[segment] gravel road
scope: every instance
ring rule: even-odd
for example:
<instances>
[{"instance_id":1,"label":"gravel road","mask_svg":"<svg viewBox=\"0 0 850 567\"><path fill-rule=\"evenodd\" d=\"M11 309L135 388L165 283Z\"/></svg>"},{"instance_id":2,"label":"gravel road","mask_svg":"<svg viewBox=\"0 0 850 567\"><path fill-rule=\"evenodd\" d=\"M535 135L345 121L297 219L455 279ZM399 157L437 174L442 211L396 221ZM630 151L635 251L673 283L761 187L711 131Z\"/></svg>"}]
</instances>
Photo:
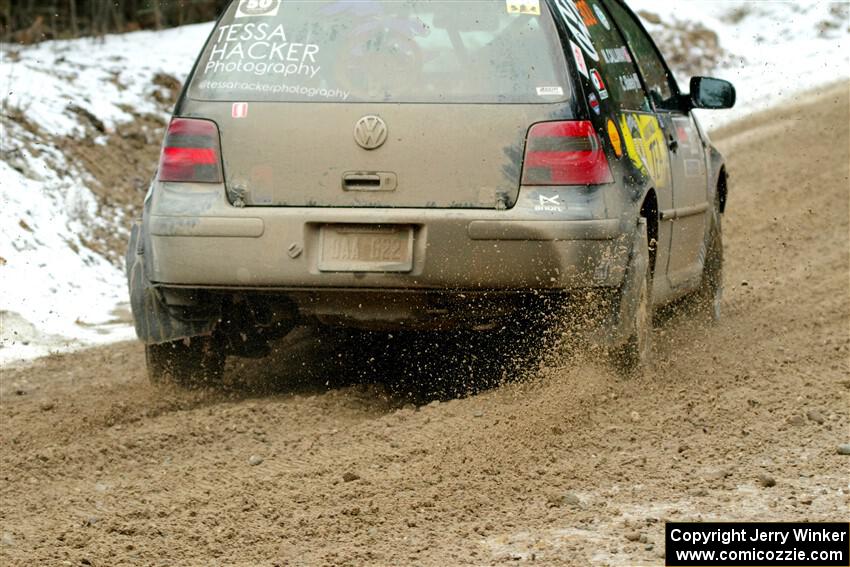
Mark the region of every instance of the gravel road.
<instances>
[{"instance_id":1,"label":"gravel road","mask_svg":"<svg viewBox=\"0 0 850 567\"><path fill-rule=\"evenodd\" d=\"M838 454L838 446L850 442L850 288L850 104L846 82L718 131L713 137L728 159L732 191L724 224L727 265L724 321L708 329L675 314L657 330L656 365L641 378L620 379L589 354L561 358L531 377L460 399L410 398L392 387L392 376L376 380L351 377L337 344L300 331L289 339L286 352L269 361L234 364L229 371L230 388L192 393L151 387L146 381L142 346L128 343L42 359L0 372L0 561L1 565L485 565L535 562L542 565L663 564L663 525L666 520L847 520L850 507L850 456ZM457 379L427 368L420 379Z\"/></svg>"}]
</instances>

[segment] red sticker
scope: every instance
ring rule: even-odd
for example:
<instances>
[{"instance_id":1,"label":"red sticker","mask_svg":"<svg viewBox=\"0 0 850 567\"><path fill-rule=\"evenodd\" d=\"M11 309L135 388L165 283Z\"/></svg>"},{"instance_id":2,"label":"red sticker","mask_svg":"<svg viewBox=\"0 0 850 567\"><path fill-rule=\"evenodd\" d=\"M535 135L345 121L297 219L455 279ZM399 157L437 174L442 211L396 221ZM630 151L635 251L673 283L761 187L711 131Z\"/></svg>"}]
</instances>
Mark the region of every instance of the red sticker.
<instances>
[{"instance_id":1,"label":"red sticker","mask_svg":"<svg viewBox=\"0 0 850 567\"><path fill-rule=\"evenodd\" d=\"M243 118L247 117L248 113L248 103L233 103L232 108L232 118Z\"/></svg>"},{"instance_id":2,"label":"red sticker","mask_svg":"<svg viewBox=\"0 0 850 567\"><path fill-rule=\"evenodd\" d=\"M591 93L588 97L589 104L594 113L598 115L601 113L600 104L596 94Z\"/></svg>"},{"instance_id":3,"label":"red sticker","mask_svg":"<svg viewBox=\"0 0 850 567\"><path fill-rule=\"evenodd\" d=\"M594 86L599 94L601 99L604 100L608 98L608 93L603 80L600 73L595 69L590 69L590 77L592 81Z\"/></svg>"},{"instance_id":4,"label":"red sticker","mask_svg":"<svg viewBox=\"0 0 850 567\"><path fill-rule=\"evenodd\" d=\"M578 70L585 78L589 78L586 62L581 48L571 40L569 40L570 45L574 56L576 66Z\"/></svg>"}]
</instances>

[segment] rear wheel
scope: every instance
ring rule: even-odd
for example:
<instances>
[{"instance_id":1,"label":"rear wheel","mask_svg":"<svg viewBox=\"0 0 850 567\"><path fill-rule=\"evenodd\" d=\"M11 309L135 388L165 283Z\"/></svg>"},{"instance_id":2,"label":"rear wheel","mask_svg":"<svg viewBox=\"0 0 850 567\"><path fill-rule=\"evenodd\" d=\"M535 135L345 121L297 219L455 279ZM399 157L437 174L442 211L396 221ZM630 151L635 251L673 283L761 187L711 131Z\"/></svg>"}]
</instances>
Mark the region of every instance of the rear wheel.
<instances>
[{"instance_id":1,"label":"rear wheel","mask_svg":"<svg viewBox=\"0 0 850 567\"><path fill-rule=\"evenodd\" d=\"M226 357L213 337L194 337L166 343L145 346L147 371L151 383L157 385L169 382L185 387L192 388L217 385L221 382Z\"/></svg>"},{"instance_id":2,"label":"rear wheel","mask_svg":"<svg viewBox=\"0 0 850 567\"><path fill-rule=\"evenodd\" d=\"M627 325L629 332L629 336L625 343L618 347L613 348L611 352L611 361L616 369L622 374L629 375L642 371L647 365L651 356L653 311L651 298L652 282L652 268L649 259L649 247L645 231L643 237L643 245L636 246L636 253L645 254L645 261L636 264L646 266L645 272L636 291L636 306Z\"/></svg>"}]
</instances>

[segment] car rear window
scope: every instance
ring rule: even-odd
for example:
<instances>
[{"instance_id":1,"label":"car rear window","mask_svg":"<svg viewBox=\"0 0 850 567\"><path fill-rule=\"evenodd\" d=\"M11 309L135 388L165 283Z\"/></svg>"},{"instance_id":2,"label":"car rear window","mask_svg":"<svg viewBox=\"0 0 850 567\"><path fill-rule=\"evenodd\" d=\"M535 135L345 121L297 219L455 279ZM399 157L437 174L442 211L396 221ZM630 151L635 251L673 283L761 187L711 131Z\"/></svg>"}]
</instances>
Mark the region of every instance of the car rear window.
<instances>
[{"instance_id":1,"label":"car rear window","mask_svg":"<svg viewBox=\"0 0 850 567\"><path fill-rule=\"evenodd\" d=\"M242 0L233 3L215 29L199 61L188 93L191 98L202 100L249 101L386 102L502 102L525 103L564 101L570 94L563 56L552 20L543 0L515 2L508 0Z\"/></svg>"}]
</instances>

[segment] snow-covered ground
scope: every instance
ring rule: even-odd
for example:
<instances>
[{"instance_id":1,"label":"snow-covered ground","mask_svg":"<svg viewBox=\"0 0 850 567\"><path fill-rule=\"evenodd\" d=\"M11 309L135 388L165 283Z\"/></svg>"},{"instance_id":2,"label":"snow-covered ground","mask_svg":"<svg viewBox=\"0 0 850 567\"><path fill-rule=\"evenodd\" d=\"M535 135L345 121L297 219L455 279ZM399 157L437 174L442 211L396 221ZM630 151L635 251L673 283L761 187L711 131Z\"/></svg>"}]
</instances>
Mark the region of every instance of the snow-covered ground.
<instances>
[{"instance_id":1,"label":"snow-covered ground","mask_svg":"<svg viewBox=\"0 0 850 567\"><path fill-rule=\"evenodd\" d=\"M93 179L79 164L71 163L59 148L43 143L44 136L34 135L14 120L0 122L0 292L0 364L90 344L126 339L134 336L126 316L127 290L122 269L85 246L92 225L97 223L97 201L90 188ZM90 39L48 42L27 48L4 46L0 66L1 102L4 116L20 115L50 136L82 136L85 132L80 116L69 104L86 109L103 122L106 133L113 131L117 124L134 119L125 109L164 114L151 95L156 88L151 81L158 72L184 79L212 27L209 23L159 32L141 32L106 37L102 42Z\"/></svg>"},{"instance_id":2,"label":"snow-covered ground","mask_svg":"<svg viewBox=\"0 0 850 567\"><path fill-rule=\"evenodd\" d=\"M32 47L2 46L0 65L0 100L5 118L0 123L0 365L82 345L119 340L134 336L126 318L127 291L122 269L85 246L98 212L91 176L79 164L70 162L58 147L47 144L16 122L5 119L15 113L52 136L82 136L86 131L76 105L101 120L107 134L121 123L134 119L127 109L140 113L165 113L152 97L154 75L162 72L183 81L212 26L208 23L159 32L138 32L97 40L55 41ZM842 2L699 1L630 0L631 7L658 15L662 23L646 22L653 35L663 36L680 23L700 24L717 34L720 48L728 54L710 74L733 81L738 89L738 105L731 111L700 112L702 122L711 129L824 84L850 79L850 4ZM662 50L683 49L672 36ZM686 88L688 76L678 69L679 83Z\"/></svg>"},{"instance_id":3,"label":"snow-covered ground","mask_svg":"<svg viewBox=\"0 0 850 567\"><path fill-rule=\"evenodd\" d=\"M697 22L716 33L723 49L731 55L726 64L711 71L713 76L729 80L735 84L738 96L735 108L729 111L697 111L702 124L711 130L758 111L789 100L819 86L850 79L850 3L832 1L706 0L626 0L633 10L650 12L660 16L664 24L670 25L678 22ZM687 90L689 77L675 70L681 89ZM647 27L654 36L662 26L645 21Z\"/></svg>"}]
</instances>

